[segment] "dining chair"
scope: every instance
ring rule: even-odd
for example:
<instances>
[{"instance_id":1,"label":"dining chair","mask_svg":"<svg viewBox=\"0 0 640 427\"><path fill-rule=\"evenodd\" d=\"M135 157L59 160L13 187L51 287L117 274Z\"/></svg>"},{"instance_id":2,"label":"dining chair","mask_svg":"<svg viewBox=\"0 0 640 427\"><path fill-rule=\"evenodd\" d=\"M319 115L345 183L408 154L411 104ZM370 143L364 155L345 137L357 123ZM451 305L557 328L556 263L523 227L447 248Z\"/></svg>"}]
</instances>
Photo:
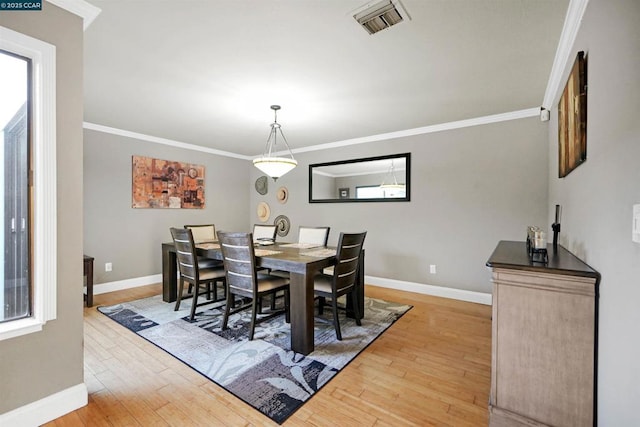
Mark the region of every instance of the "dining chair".
<instances>
[{"instance_id":1,"label":"dining chair","mask_svg":"<svg viewBox=\"0 0 640 427\"><path fill-rule=\"evenodd\" d=\"M214 242L217 240L215 226L214 224L198 224L194 225L184 225L184 229L190 229L192 232L194 243L197 244L208 242Z\"/></svg>"},{"instance_id":2,"label":"dining chair","mask_svg":"<svg viewBox=\"0 0 640 427\"><path fill-rule=\"evenodd\" d=\"M298 243L316 244L318 245L325 246L327 245L330 229L330 227L326 226L318 227L300 226L298 234Z\"/></svg>"},{"instance_id":3,"label":"dining chair","mask_svg":"<svg viewBox=\"0 0 640 427\"><path fill-rule=\"evenodd\" d=\"M324 274L319 274L314 277L314 293L319 299L319 314L322 314L323 307L327 298L331 300L333 315L333 322L336 333L337 340L342 340L338 312L337 299L343 295L351 293L353 302L353 309L357 325L361 326L360 315L360 310L365 308L358 307L357 294L357 277L359 262L362 251L364 241L366 236L366 232L360 233L340 233L338 244L336 251L336 263L334 267L333 275L329 276Z\"/></svg>"},{"instance_id":4,"label":"dining chair","mask_svg":"<svg viewBox=\"0 0 640 427\"><path fill-rule=\"evenodd\" d=\"M214 224L198 224L196 225L184 225L184 228L192 231L193 238L196 245L203 243L215 242L217 239L216 232ZM198 256L198 264L200 269L204 268L221 267L223 263L219 260Z\"/></svg>"},{"instance_id":5,"label":"dining chair","mask_svg":"<svg viewBox=\"0 0 640 427\"><path fill-rule=\"evenodd\" d=\"M254 224L253 231L253 243L258 243L264 239L269 240L276 241L277 225L261 224Z\"/></svg>"},{"instance_id":6,"label":"dining chair","mask_svg":"<svg viewBox=\"0 0 640 427\"><path fill-rule=\"evenodd\" d=\"M256 271L255 252L253 243L254 239L252 233L235 232L218 232L218 239L220 243L226 275L226 305L222 325L222 330L227 330L229 315L251 308L251 321L249 333L249 340L253 340L256 324L284 313L286 323L290 322L289 303L290 299L289 292L289 280L284 278ZM282 290L285 294L284 309L271 311L258 319L257 315L259 310L258 304L263 296L270 295ZM235 295L252 299L247 303L241 302L241 306L235 307Z\"/></svg>"},{"instance_id":7,"label":"dining chair","mask_svg":"<svg viewBox=\"0 0 640 427\"><path fill-rule=\"evenodd\" d=\"M201 268L198 263L192 231L189 229L171 228L170 230L175 246L179 271L179 285L176 303L174 311L179 310L180 304L182 299L189 296L193 297L190 315L190 320L194 319L196 308L203 305L212 303L217 301L217 282L224 284L226 281L226 277L224 267ZM213 287L213 299L202 303L198 303L198 297L205 294L209 299ZM189 284L190 294L183 296L185 282Z\"/></svg>"}]
</instances>

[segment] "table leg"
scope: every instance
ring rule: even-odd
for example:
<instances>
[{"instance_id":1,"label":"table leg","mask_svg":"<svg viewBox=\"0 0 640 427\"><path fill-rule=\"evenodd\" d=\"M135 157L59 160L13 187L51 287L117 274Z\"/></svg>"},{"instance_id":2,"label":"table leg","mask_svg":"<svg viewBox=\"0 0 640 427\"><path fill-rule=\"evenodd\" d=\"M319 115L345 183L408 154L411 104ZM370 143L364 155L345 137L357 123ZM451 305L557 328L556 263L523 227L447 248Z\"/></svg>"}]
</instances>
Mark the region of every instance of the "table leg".
<instances>
[{"instance_id":1,"label":"table leg","mask_svg":"<svg viewBox=\"0 0 640 427\"><path fill-rule=\"evenodd\" d=\"M175 248L171 245L166 245L162 244L162 271L163 293L163 301L168 302L174 302L177 298L177 266Z\"/></svg>"},{"instance_id":2,"label":"table leg","mask_svg":"<svg viewBox=\"0 0 640 427\"><path fill-rule=\"evenodd\" d=\"M296 352L306 355L310 353L314 350L314 316L313 305L314 301L313 284L313 274L309 272L307 274L290 272L290 304L291 326L291 349Z\"/></svg>"}]
</instances>

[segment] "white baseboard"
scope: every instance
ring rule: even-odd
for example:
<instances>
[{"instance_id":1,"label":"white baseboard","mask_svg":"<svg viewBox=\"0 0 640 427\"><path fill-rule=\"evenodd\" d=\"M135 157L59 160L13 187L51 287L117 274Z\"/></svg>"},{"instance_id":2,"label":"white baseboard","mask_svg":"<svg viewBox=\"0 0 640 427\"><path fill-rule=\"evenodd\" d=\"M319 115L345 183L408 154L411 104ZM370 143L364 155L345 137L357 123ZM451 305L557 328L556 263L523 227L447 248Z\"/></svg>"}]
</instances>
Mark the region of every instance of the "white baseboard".
<instances>
[{"instance_id":1,"label":"white baseboard","mask_svg":"<svg viewBox=\"0 0 640 427\"><path fill-rule=\"evenodd\" d=\"M0 415L0 426L25 427L36 427L51 421L88 404L88 392L86 384L82 383L64 390L6 413Z\"/></svg>"},{"instance_id":2,"label":"white baseboard","mask_svg":"<svg viewBox=\"0 0 640 427\"><path fill-rule=\"evenodd\" d=\"M94 295L121 290L127 289L154 284L162 282L162 276L163 275L159 274L154 275L146 276L118 281L102 283L103 284L94 285Z\"/></svg>"},{"instance_id":3,"label":"white baseboard","mask_svg":"<svg viewBox=\"0 0 640 427\"><path fill-rule=\"evenodd\" d=\"M491 294L445 287L412 282L401 281L397 280L370 276L365 275L365 284L400 290L423 294L471 302L488 305L492 305L492 296Z\"/></svg>"},{"instance_id":4,"label":"white baseboard","mask_svg":"<svg viewBox=\"0 0 640 427\"><path fill-rule=\"evenodd\" d=\"M423 294L483 304L488 305L492 305L492 295L490 294L452 288L398 280L371 276L365 276L365 283L371 285ZM162 274L147 276L112 282L105 283L94 286L94 295L109 292L153 284L162 282Z\"/></svg>"}]
</instances>

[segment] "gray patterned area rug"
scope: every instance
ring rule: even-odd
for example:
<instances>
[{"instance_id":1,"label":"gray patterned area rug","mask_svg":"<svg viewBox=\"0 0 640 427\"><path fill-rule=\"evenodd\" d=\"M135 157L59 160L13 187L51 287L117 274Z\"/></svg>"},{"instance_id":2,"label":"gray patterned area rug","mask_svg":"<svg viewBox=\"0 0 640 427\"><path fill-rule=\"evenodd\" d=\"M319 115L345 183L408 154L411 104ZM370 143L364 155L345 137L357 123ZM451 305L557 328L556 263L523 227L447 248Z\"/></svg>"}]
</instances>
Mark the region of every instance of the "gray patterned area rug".
<instances>
[{"instance_id":1,"label":"gray patterned area rug","mask_svg":"<svg viewBox=\"0 0 640 427\"><path fill-rule=\"evenodd\" d=\"M229 329L222 331L220 327L224 306L222 302L206 306L196 316L193 322L189 322L190 300L183 300L180 311L174 311L174 304L162 302L162 295L115 305L98 307L99 311L167 352L258 410L280 425L372 342L412 307L365 296L365 315L361 326L357 326L354 320L346 317L343 311L340 318L343 341L336 341L333 325L316 321L314 329L315 351L306 356L290 351L290 328L282 315L257 325L253 341L248 341L248 328L250 321L250 309L229 318ZM331 319L331 308L326 307L323 317Z\"/></svg>"}]
</instances>

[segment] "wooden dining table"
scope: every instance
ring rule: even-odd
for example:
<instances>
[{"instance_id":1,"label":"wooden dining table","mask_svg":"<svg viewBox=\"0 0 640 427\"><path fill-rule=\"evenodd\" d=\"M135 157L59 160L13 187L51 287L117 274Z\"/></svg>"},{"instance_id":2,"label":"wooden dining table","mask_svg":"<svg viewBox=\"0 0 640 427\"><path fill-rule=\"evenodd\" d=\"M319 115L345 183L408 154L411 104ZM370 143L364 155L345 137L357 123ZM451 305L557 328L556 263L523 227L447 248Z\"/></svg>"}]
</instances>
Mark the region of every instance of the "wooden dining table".
<instances>
[{"instance_id":1,"label":"wooden dining table","mask_svg":"<svg viewBox=\"0 0 640 427\"><path fill-rule=\"evenodd\" d=\"M313 248L297 247L291 244L277 244L256 248L256 263L258 267L290 272L291 350L304 355L311 353L314 349L314 276L323 269L336 264L335 247L317 247ZM168 302L174 302L177 297L177 268L175 248L173 242L162 243L163 301ZM364 312L364 251L363 249L356 280L358 305L361 319ZM222 254L216 242L210 242L196 245L198 256L222 260ZM349 294L347 300L347 317L354 317L353 302Z\"/></svg>"}]
</instances>

